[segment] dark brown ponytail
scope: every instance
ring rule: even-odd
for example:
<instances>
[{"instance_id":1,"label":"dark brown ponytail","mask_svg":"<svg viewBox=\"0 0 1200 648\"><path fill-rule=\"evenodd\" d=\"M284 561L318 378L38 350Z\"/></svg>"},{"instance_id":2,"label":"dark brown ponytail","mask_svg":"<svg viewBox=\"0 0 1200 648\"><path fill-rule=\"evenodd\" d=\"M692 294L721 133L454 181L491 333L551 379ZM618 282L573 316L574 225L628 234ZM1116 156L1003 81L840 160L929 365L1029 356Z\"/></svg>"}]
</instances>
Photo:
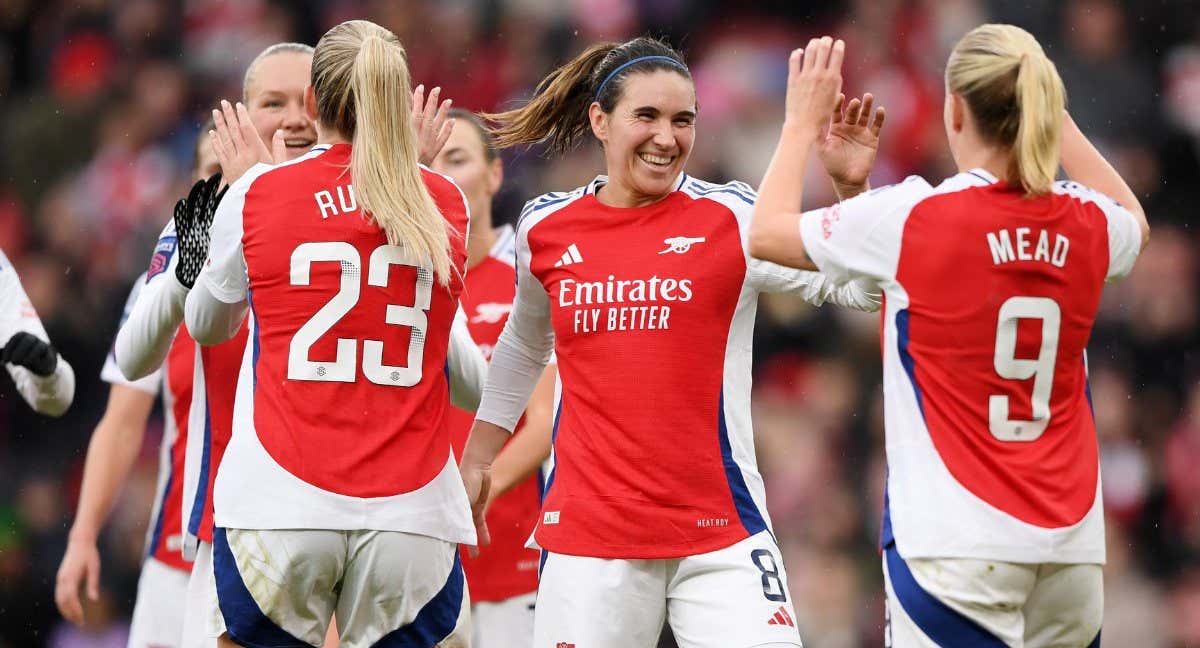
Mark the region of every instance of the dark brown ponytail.
<instances>
[{"instance_id":1,"label":"dark brown ponytail","mask_svg":"<svg viewBox=\"0 0 1200 648\"><path fill-rule=\"evenodd\" d=\"M483 117L496 124L491 130L497 149L548 141L550 153L561 153L571 149L590 133L588 110L593 101L597 101L605 112L611 112L621 96L624 79L632 72L646 72L663 69L675 71L690 80L691 76L680 54L663 42L649 37L641 37L621 44L603 43L593 45L567 63L555 70L539 83L532 98L522 107L498 113L484 113Z\"/></svg>"}]
</instances>

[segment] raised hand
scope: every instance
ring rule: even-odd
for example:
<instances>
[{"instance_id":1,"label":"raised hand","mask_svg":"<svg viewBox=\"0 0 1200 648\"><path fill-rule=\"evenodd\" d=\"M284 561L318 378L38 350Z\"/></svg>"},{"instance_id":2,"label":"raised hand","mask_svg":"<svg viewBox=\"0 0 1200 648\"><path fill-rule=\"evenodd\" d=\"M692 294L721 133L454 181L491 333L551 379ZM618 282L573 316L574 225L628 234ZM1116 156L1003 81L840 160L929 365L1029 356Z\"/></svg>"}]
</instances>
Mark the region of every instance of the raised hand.
<instances>
[{"instance_id":1,"label":"raised hand","mask_svg":"<svg viewBox=\"0 0 1200 648\"><path fill-rule=\"evenodd\" d=\"M235 106L222 99L220 109L214 109L212 113L215 130L210 132L212 146L220 164L224 178L230 185L239 178L250 168L259 163L277 164L288 159L283 130L278 128L273 135L271 149L268 148L259 135L243 103L239 102Z\"/></svg>"},{"instance_id":2,"label":"raised hand","mask_svg":"<svg viewBox=\"0 0 1200 648\"><path fill-rule=\"evenodd\" d=\"M874 97L868 92L861 98L852 98L847 106L843 94L838 95L826 135L818 144L817 151L820 160L832 179L841 198L846 198L866 188L868 178L878 149L880 132L885 118L885 109L881 106L872 109Z\"/></svg>"},{"instance_id":3,"label":"raised hand","mask_svg":"<svg viewBox=\"0 0 1200 648\"><path fill-rule=\"evenodd\" d=\"M419 163L430 165L444 146L453 129L455 120L448 118L448 112L452 104L452 99L447 99L438 104L441 88L435 86L426 100L424 85L417 85L413 95L413 124L418 136L419 152Z\"/></svg>"},{"instance_id":4,"label":"raised hand","mask_svg":"<svg viewBox=\"0 0 1200 648\"><path fill-rule=\"evenodd\" d=\"M789 59L789 70L785 110L785 122L819 134L825 129L830 115L835 108L842 84L841 67L844 56L844 42L840 39L836 41L827 36L809 41L807 48L794 50Z\"/></svg>"},{"instance_id":5,"label":"raised hand","mask_svg":"<svg viewBox=\"0 0 1200 648\"><path fill-rule=\"evenodd\" d=\"M228 186L222 187L222 174L218 173L206 180L197 181L187 196L176 203L174 217L178 243L176 277L182 285L190 289L193 285L207 257L210 239L210 231L217 207Z\"/></svg>"}]
</instances>

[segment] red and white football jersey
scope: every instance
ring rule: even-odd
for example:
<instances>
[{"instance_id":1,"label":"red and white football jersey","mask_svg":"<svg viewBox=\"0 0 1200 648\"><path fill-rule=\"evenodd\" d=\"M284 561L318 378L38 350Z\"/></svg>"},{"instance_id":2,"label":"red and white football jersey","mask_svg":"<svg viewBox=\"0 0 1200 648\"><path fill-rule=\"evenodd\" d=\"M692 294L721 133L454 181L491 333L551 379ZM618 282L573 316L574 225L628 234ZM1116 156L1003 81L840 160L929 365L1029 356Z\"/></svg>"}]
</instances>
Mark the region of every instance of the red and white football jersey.
<instances>
[{"instance_id":1,"label":"red and white football jersey","mask_svg":"<svg viewBox=\"0 0 1200 648\"><path fill-rule=\"evenodd\" d=\"M194 395L189 415L190 427L197 432L189 436L185 456L183 480L184 557L193 558L198 541L211 543L213 530L213 489L219 466L232 434L234 404L237 390L237 378L240 372L248 337L248 319L241 326L233 338L221 344L206 347L198 345L193 377Z\"/></svg>"},{"instance_id":2,"label":"red and white football jersey","mask_svg":"<svg viewBox=\"0 0 1200 648\"><path fill-rule=\"evenodd\" d=\"M870 310L877 304L855 286L836 287L819 273L792 270L748 257L745 240L755 194L743 183L716 185L681 174L674 191L656 204L629 209L606 206L595 197L606 177L569 193L544 195L527 204L517 229L517 296L512 314L493 356L478 418L512 430L552 350L556 353L561 390L555 418L554 464L536 534L538 544L550 552L606 558L644 559L684 557L721 549L769 528L762 481L756 466L750 410L752 330L760 291L790 291L818 304L828 299Z\"/></svg>"},{"instance_id":3,"label":"red and white football jersey","mask_svg":"<svg viewBox=\"0 0 1200 648\"><path fill-rule=\"evenodd\" d=\"M349 176L350 145L316 146L310 154L277 166L257 165L231 186L215 215L209 263L198 279L216 299L232 304L248 301L250 326L234 404L233 434L217 475L213 499L216 526L249 529L374 529L418 533L454 542L475 542L469 507L452 452L445 413L448 407L447 348L461 285L468 217L465 199L452 181L425 169L421 173L451 232L453 272L449 286L441 286L429 268L413 265L400 246L388 245L382 230L362 217Z\"/></svg>"},{"instance_id":4,"label":"red and white football jersey","mask_svg":"<svg viewBox=\"0 0 1200 648\"><path fill-rule=\"evenodd\" d=\"M537 591L539 552L524 546L534 528L540 508L540 479L534 475L495 500L488 510L488 525L491 537L491 543L481 548L473 559L463 547L462 562L473 602L494 602ZM488 256L467 271L460 303L466 315L468 330L488 359L512 310L515 293L515 230L507 225L498 230L498 236ZM449 413L456 456L460 457L475 416L472 412L452 407Z\"/></svg>"},{"instance_id":5,"label":"red and white football jersey","mask_svg":"<svg viewBox=\"0 0 1200 648\"><path fill-rule=\"evenodd\" d=\"M193 393L192 368L195 345L184 326L180 325L160 369L141 379L130 381L122 373L111 351L107 357L101 372L101 379L110 384L128 386L153 395L161 392L164 417L163 433L159 453L159 466L154 504L147 532L146 555L176 569L190 572L192 563L182 556L183 529L181 507L185 449L188 442L188 414ZM164 255L161 239L151 263L151 276L143 275L137 279L126 303L122 321L123 325L145 288L170 278L160 275L173 260L174 226L168 226L170 241L170 254Z\"/></svg>"},{"instance_id":6,"label":"red and white football jersey","mask_svg":"<svg viewBox=\"0 0 1200 648\"><path fill-rule=\"evenodd\" d=\"M885 307L882 318L886 439L889 472L883 537L906 558L956 557L1028 563L1102 563L1105 559L1096 434L1088 394L1085 352L1104 283L1128 274L1140 250L1141 235L1135 216L1107 197L1072 182L1055 183L1051 194L1034 198L978 169L953 176L935 187L916 177L802 216L800 227L805 247L816 265L836 280L871 279L884 291Z\"/></svg>"}]
</instances>

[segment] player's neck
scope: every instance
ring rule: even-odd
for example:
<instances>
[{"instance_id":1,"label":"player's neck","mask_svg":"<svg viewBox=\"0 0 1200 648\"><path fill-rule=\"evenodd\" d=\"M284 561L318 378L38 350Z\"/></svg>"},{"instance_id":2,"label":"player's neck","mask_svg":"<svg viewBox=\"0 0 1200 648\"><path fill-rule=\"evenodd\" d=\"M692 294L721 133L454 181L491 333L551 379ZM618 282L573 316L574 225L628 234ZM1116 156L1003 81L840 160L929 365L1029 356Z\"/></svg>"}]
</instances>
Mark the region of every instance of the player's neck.
<instances>
[{"instance_id":1,"label":"player's neck","mask_svg":"<svg viewBox=\"0 0 1200 648\"><path fill-rule=\"evenodd\" d=\"M610 176L609 181L597 189L596 198L601 204L611 207L626 208L634 208L646 206L663 200L667 195L649 195L636 191L618 179Z\"/></svg>"},{"instance_id":2,"label":"player's neck","mask_svg":"<svg viewBox=\"0 0 1200 648\"><path fill-rule=\"evenodd\" d=\"M490 209L486 211L480 209L478 213L472 213L471 218L470 234L467 243L467 249L468 255L466 265L468 270L476 265L488 256L497 239L497 235L492 225Z\"/></svg>"},{"instance_id":3,"label":"player's neck","mask_svg":"<svg viewBox=\"0 0 1200 648\"><path fill-rule=\"evenodd\" d=\"M315 125L317 133L317 145L351 144L352 143L335 129L323 126L318 120Z\"/></svg>"},{"instance_id":4,"label":"player's neck","mask_svg":"<svg viewBox=\"0 0 1200 648\"><path fill-rule=\"evenodd\" d=\"M973 169L980 168L988 172L997 179L1003 180L1007 179L1012 157L1012 151L1006 148L991 146L976 146L964 151L957 160L959 172L965 172Z\"/></svg>"}]
</instances>

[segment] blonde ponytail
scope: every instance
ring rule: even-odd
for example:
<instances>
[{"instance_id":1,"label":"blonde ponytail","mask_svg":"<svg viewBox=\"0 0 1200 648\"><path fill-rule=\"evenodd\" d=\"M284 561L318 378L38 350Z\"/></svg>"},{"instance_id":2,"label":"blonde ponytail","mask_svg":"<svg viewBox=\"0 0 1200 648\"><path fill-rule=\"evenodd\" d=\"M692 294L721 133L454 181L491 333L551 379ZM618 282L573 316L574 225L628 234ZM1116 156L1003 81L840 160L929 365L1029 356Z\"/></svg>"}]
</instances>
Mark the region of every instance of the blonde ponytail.
<instances>
[{"instance_id":1,"label":"blonde ponytail","mask_svg":"<svg viewBox=\"0 0 1200 648\"><path fill-rule=\"evenodd\" d=\"M1019 124L1013 148L1014 160L1014 174L1028 194L1047 194L1058 172L1060 155L1059 142L1065 104L1063 87L1052 62L1039 52L1037 55L1024 54L1019 65L1015 87L1016 102L1019 112Z\"/></svg>"},{"instance_id":2,"label":"blonde ponytail","mask_svg":"<svg viewBox=\"0 0 1200 648\"><path fill-rule=\"evenodd\" d=\"M411 120L411 85L405 51L393 33L371 22L358 20L341 23L325 34L317 45L313 63L313 83L321 123L352 139L350 170L356 196L365 216L383 230L390 244L403 247L412 263L431 266L443 286L449 282L451 270L448 226L424 183L418 160L418 141Z\"/></svg>"},{"instance_id":3,"label":"blonde ponytail","mask_svg":"<svg viewBox=\"0 0 1200 648\"><path fill-rule=\"evenodd\" d=\"M947 63L946 78L948 91L963 97L985 139L1012 149L1012 161L1007 180L1022 187L1028 195L1049 193L1059 166L1059 140L1065 106L1065 93L1059 73L1032 35L1017 26L987 23L971 31L956 44Z\"/></svg>"}]
</instances>

